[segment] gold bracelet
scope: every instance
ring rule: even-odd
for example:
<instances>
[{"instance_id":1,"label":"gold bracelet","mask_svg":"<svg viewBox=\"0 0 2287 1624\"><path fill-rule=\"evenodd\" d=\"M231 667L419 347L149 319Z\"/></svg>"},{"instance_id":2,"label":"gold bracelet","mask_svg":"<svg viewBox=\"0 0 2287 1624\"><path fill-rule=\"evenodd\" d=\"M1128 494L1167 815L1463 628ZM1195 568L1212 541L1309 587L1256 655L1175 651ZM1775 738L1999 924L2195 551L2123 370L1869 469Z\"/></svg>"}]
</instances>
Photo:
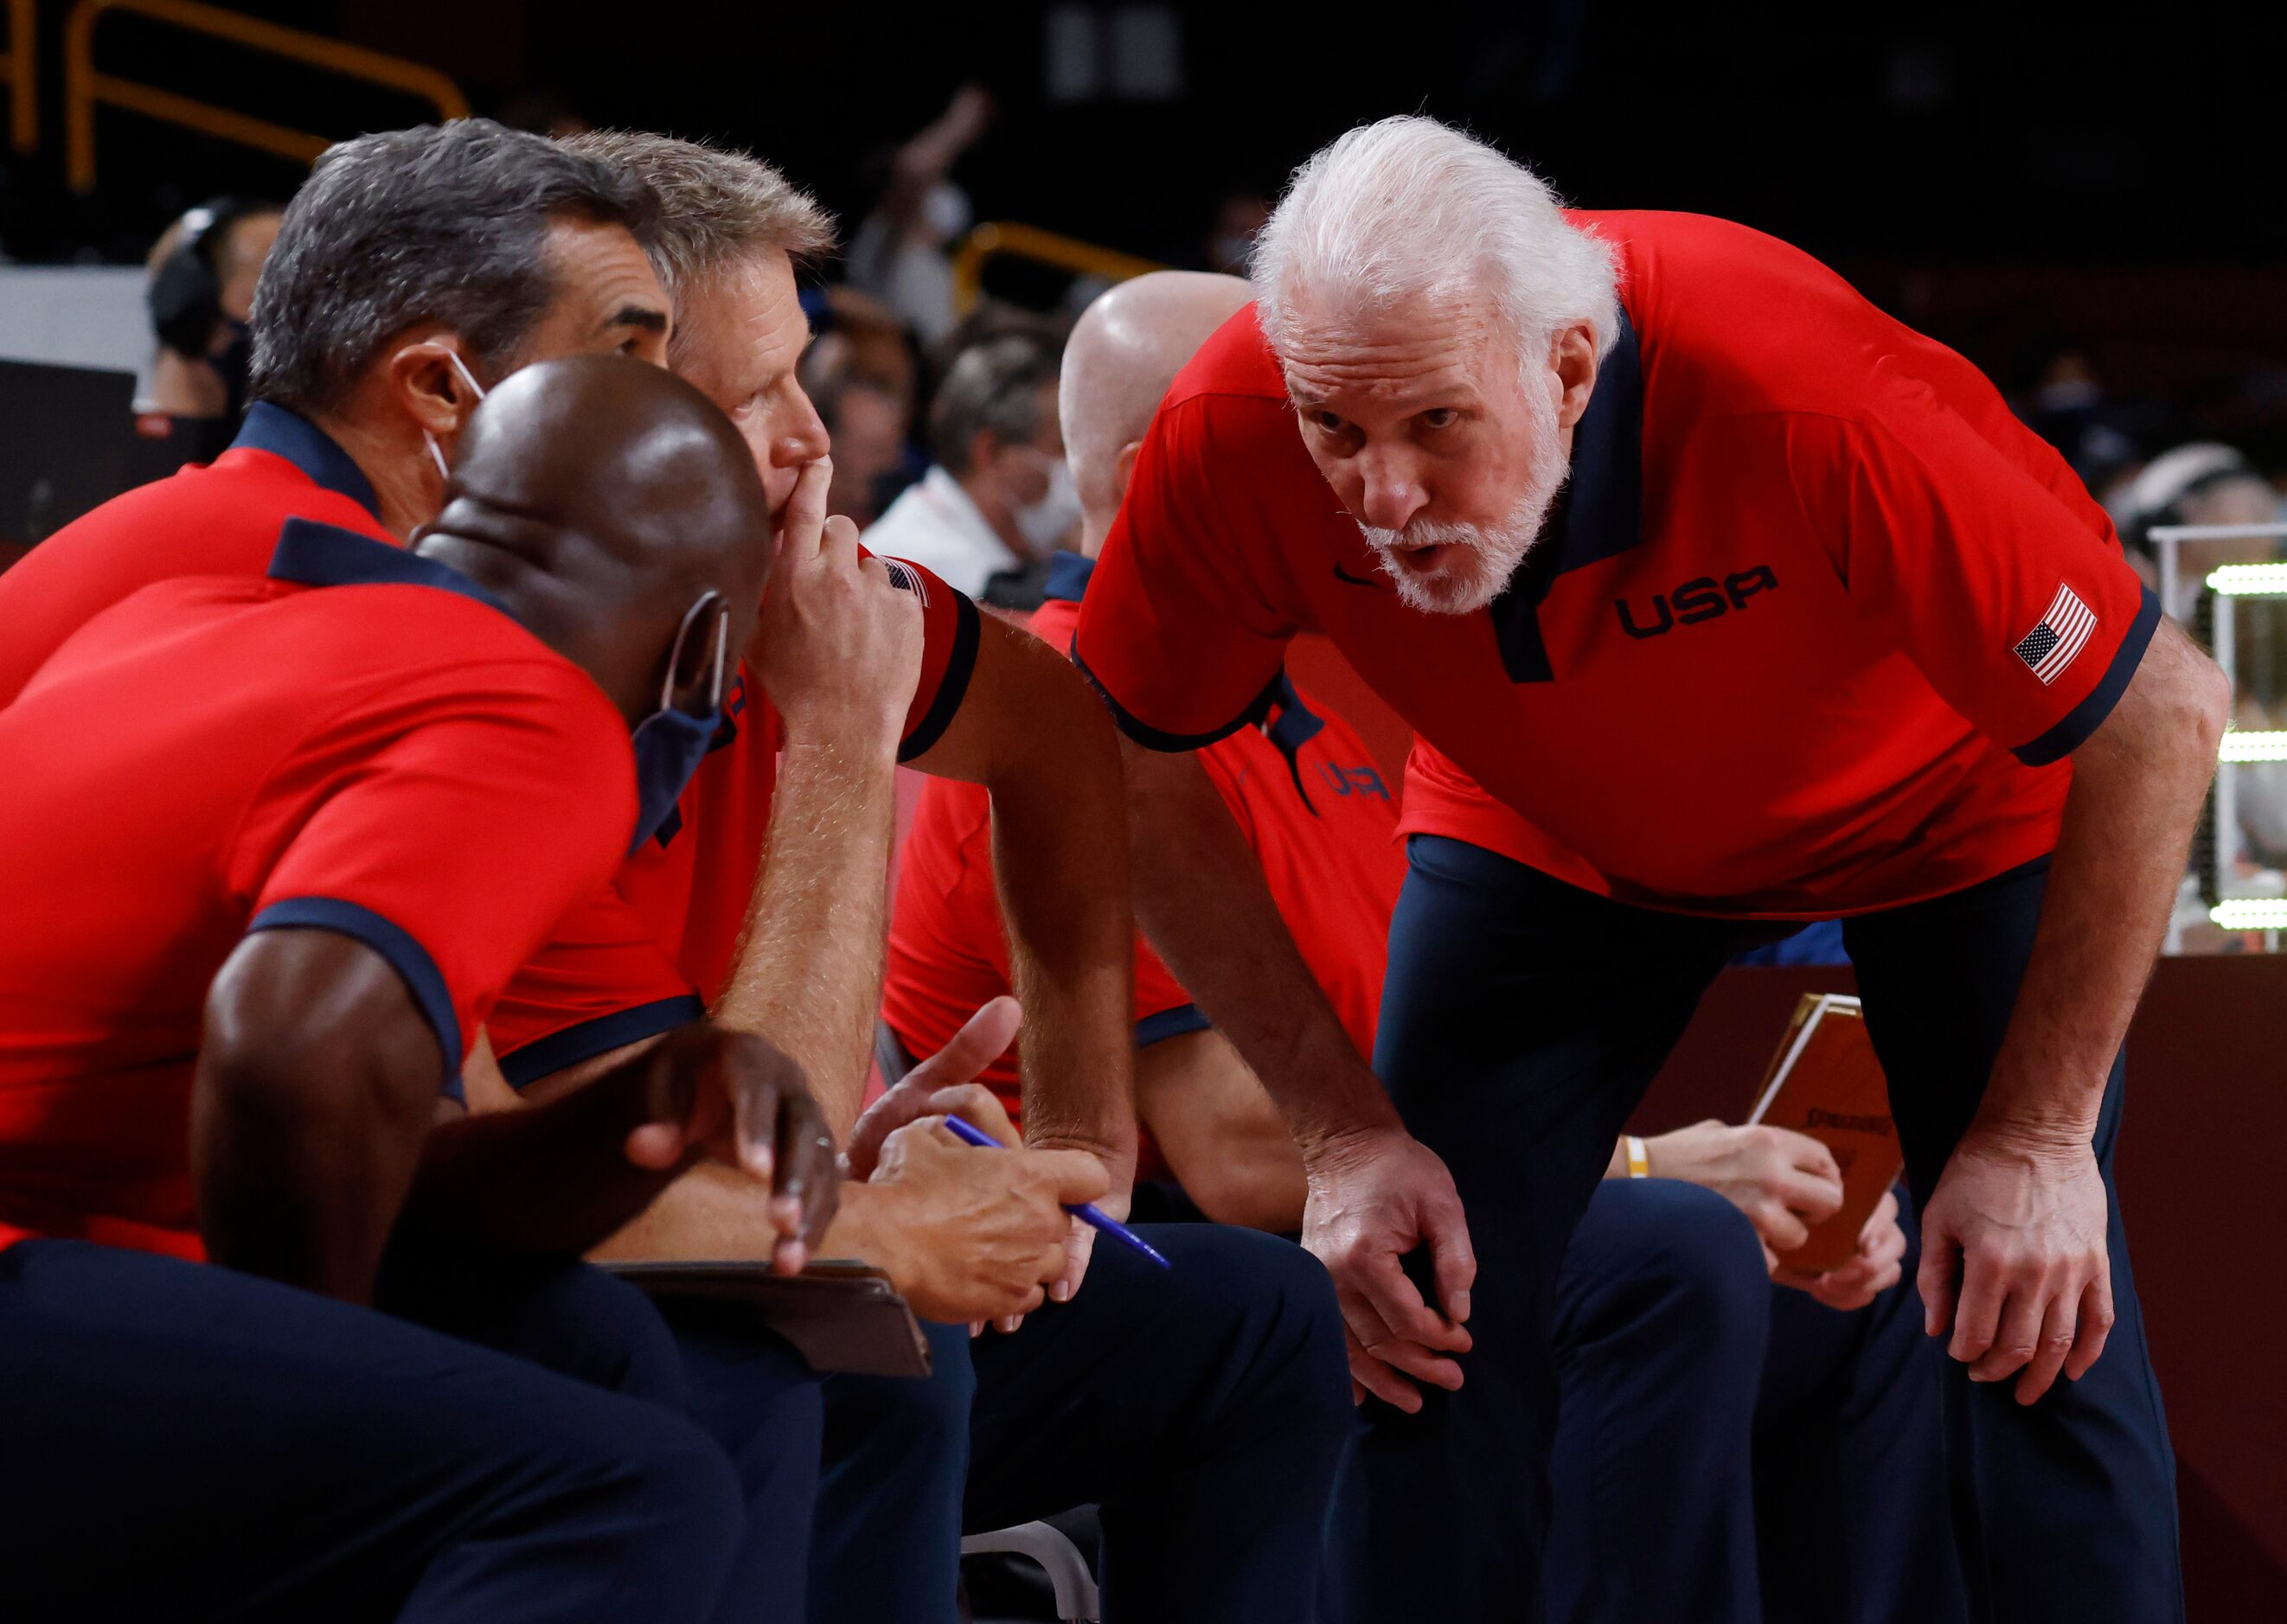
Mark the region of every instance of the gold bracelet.
<instances>
[{"instance_id":1,"label":"gold bracelet","mask_svg":"<svg viewBox=\"0 0 2287 1624\"><path fill-rule=\"evenodd\" d=\"M1643 1139L1634 1135L1623 1135L1623 1140L1630 1179L1645 1179L1649 1174L1648 1153Z\"/></svg>"}]
</instances>

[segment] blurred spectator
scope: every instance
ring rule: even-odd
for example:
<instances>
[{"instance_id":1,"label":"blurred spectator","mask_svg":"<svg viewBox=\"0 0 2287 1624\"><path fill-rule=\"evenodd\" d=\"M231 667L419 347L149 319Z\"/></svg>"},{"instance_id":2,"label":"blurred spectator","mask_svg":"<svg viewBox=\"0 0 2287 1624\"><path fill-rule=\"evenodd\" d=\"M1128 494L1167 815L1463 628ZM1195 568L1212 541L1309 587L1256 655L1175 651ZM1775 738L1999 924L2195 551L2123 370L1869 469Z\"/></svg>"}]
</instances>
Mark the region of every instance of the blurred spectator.
<instances>
[{"instance_id":1,"label":"blurred spectator","mask_svg":"<svg viewBox=\"0 0 2287 1624\"><path fill-rule=\"evenodd\" d=\"M2014 408L2030 428L2057 449L2092 492L2101 492L2137 460L2141 435L2153 428L2153 411L2116 400L2109 395L2090 355L2077 344L2054 341L2035 350L2020 373Z\"/></svg>"},{"instance_id":2,"label":"blurred spectator","mask_svg":"<svg viewBox=\"0 0 2287 1624\"><path fill-rule=\"evenodd\" d=\"M970 228L971 207L966 193L950 179L950 171L961 154L979 138L993 114L993 100L981 86L969 83L955 92L943 114L895 152L884 194L851 238L847 257L848 278L855 288L881 300L927 344L934 344L953 328L956 318L949 248Z\"/></svg>"},{"instance_id":3,"label":"blurred spectator","mask_svg":"<svg viewBox=\"0 0 2287 1624\"><path fill-rule=\"evenodd\" d=\"M2216 442L2193 442L2164 452L2112 494L2109 505L2125 541L2153 556L2156 580L2159 547L2149 532L2169 525L2263 525L2287 523L2287 506L2278 492L2236 449ZM2243 731L2276 731L2287 719L2287 643L2272 601L2247 599L2236 615L2231 661L2235 683L2233 725ZM2270 761L2237 765L2232 800L2240 844L2227 847L2229 866L2237 875L2287 862L2287 762ZM2272 536L2180 540L2172 589L2164 592L2164 606L2173 618L2211 638L2200 614L2207 574L2224 564L2270 562L2282 556L2283 537Z\"/></svg>"},{"instance_id":4,"label":"blurred spectator","mask_svg":"<svg viewBox=\"0 0 2287 1624\"><path fill-rule=\"evenodd\" d=\"M550 87L540 87L514 97L502 107L498 122L511 129L527 131L558 139L591 131L596 126L564 92Z\"/></svg>"},{"instance_id":5,"label":"blurred spectator","mask_svg":"<svg viewBox=\"0 0 2287 1624\"><path fill-rule=\"evenodd\" d=\"M855 372L827 381L812 396L832 445L833 471L827 496L827 512L849 517L862 528L872 525L909 483L906 407L897 393L876 378Z\"/></svg>"},{"instance_id":6,"label":"blurred spectator","mask_svg":"<svg viewBox=\"0 0 2287 1624\"><path fill-rule=\"evenodd\" d=\"M1219 205L1213 227L1205 245L1207 269L1216 272L1244 276L1256 234L1270 217L1270 201L1259 192L1238 191L1226 194Z\"/></svg>"},{"instance_id":7,"label":"blurred spectator","mask_svg":"<svg viewBox=\"0 0 2287 1624\"><path fill-rule=\"evenodd\" d=\"M224 196L189 210L163 232L147 258L146 300L157 347L136 406L139 414L168 420L154 437L164 436L174 419L220 425L214 450L228 442L244 406L250 349L249 325L257 280L279 232L283 209L267 201Z\"/></svg>"},{"instance_id":8,"label":"blurred spectator","mask_svg":"<svg viewBox=\"0 0 2287 1624\"><path fill-rule=\"evenodd\" d=\"M2149 535L2155 528L2172 525L2243 525L2276 524L2287 517L2278 491L2236 449L2216 442L2194 442L2173 447L2156 457L2109 497L2108 504L2125 542L2156 559L2159 549ZM2270 561L2282 550L2278 537L2179 541L2177 589L2165 609L2180 620L2189 622L2206 574L2223 564Z\"/></svg>"},{"instance_id":9,"label":"blurred spectator","mask_svg":"<svg viewBox=\"0 0 2287 1624\"><path fill-rule=\"evenodd\" d=\"M955 359L931 406L928 438L932 464L922 480L891 504L863 539L874 552L919 562L960 591L997 604L1021 607L1037 604L1046 560L1073 533L1080 508L1064 458L1057 413L1058 351L1013 335L971 349Z\"/></svg>"}]
</instances>

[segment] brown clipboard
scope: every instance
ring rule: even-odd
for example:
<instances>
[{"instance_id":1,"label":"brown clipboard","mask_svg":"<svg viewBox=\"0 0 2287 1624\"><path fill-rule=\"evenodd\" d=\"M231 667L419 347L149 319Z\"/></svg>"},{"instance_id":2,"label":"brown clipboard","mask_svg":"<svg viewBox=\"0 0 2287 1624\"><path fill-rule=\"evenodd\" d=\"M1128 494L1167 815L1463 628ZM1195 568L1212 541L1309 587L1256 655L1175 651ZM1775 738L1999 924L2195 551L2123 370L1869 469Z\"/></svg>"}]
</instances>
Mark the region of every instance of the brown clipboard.
<instances>
[{"instance_id":1,"label":"brown clipboard","mask_svg":"<svg viewBox=\"0 0 2287 1624\"><path fill-rule=\"evenodd\" d=\"M1803 1245L1780 1257L1781 1266L1806 1273L1823 1273L1851 1261L1864 1224L1903 1171L1903 1161L1888 1102L1886 1079L1865 1029L1858 997L1838 994L1804 994L1770 1065L1747 1122L1790 1129L1817 1139L1832 1151L1842 1176L1845 1197L1837 1213L1812 1227Z\"/></svg>"},{"instance_id":2,"label":"brown clipboard","mask_svg":"<svg viewBox=\"0 0 2287 1624\"><path fill-rule=\"evenodd\" d=\"M786 1339L817 1372L920 1378L932 1372L929 1346L911 1310L882 1271L853 1260L819 1259L794 1277L775 1273L766 1263L751 1261L605 1263L600 1266L654 1297L704 1305L706 1313L734 1320L748 1316Z\"/></svg>"}]
</instances>

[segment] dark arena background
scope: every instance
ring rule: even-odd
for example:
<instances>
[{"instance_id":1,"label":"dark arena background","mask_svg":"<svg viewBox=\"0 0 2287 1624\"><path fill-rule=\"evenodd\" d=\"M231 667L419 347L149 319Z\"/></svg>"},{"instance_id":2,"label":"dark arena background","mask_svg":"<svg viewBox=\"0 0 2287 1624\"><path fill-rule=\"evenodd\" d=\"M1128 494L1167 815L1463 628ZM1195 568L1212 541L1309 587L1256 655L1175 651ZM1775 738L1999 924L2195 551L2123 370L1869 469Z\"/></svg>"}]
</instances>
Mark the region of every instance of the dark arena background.
<instances>
[{"instance_id":1,"label":"dark arena background","mask_svg":"<svg viewBox=\"0 0 2287 1624\"><path fill-rule=\"evenodd\" d=\"M2147 579L2180 588L2167 608L2231 665L2239 732L2287 741L2286 594L2215 600L2196 586L2207 568L2287 557L2287 7L2184 3L1715 5L1597 0L1446 0L1430 4L1265 4L1248 0L963 4L576 0L0 0L7 59L0 100L0 563L19 558L93 505L185 460L153 386L140 268L162 230L209 198L289 199L323 142L467 111L543 132L632 127L732 143L770 159L836 215L845 246L891 185L903 146L955 106L967 121L942 188L957 298L1056 331L1111 280L1151 267L1233 270L1294 165L1354 123L1426 111L1523 158L1581 207L1704 211L1776 233L1835 267L1879 307L1969 357L2106 504ZM2230 741L2163 959L2133 1029L2120 1183L2177 1457L2188 1616L2201 1624L2287 1619L2287 748L2232 756ZM1645 1133L1740 1110L1798 993L1848 988L1848 966L1729 970L1635 1119ZM1349 712L1396 784L1407 735L1336 657L1313 651L1310 681ZM913 469L938 363L924 334L907 340L914 399L884 474ZM2254 532L2224 544L2165 532L2220 522ZM2224 479L2240 506L2203 508Z\"/></svg>"}]
</instances>

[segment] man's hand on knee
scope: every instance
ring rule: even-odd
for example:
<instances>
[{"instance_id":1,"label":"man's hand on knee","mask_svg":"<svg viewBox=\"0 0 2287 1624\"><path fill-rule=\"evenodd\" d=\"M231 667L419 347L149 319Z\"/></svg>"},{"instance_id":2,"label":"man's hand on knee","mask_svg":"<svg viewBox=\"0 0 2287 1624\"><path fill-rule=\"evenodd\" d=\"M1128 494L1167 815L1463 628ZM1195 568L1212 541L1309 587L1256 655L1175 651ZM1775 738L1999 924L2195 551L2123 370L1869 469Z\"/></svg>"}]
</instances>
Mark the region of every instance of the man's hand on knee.
<instances>
[{"instance_id":1,"label":"man's hand on knee","mask_svg":"<svg viewBox=\"0 0 2287 1624\"><path fill-rule=\"evenodd\" d=\"M1398 1128L1375 1130L1318 1147L1310 1156L1303 1243L1333 1273L1346 1327L1355 1398L1369 1392L1411 1414L1421 1408L1417 1380L1452 1391L1462 1385L1462 1370L1450 1355L1466 1352L1473 1344L1465 1326L1476 1266L1460 1200L1448 1171L1436 1155ZM1405 1274L1400 1259L1425 1242L1430 1248L1441 1314Z\"/></svg>"},{"instance_id":2,"label":"man's hand on knee","mask_svg":"<svg viewBox=\"0 0 2287 1624\"><path fill-rule=\"evenodd\" d=\"M2033 1404L2061 1373L2077 1381L2100 1357L2114 1320L2107 1244L2108 1194L2093 1152L2085 1143L2042 1145L1974 1131L1954 1150L1923 1218L1924 1242L1919 1279L1928 1335L1951 1334L1948 1352L1970 1367L1970 1379L1985 1384L2017 1376L2015 1395L2020 1404Z\"/></svg>"}]
</instances>

